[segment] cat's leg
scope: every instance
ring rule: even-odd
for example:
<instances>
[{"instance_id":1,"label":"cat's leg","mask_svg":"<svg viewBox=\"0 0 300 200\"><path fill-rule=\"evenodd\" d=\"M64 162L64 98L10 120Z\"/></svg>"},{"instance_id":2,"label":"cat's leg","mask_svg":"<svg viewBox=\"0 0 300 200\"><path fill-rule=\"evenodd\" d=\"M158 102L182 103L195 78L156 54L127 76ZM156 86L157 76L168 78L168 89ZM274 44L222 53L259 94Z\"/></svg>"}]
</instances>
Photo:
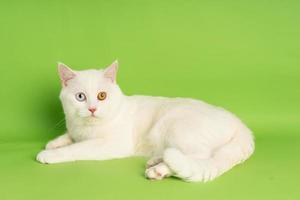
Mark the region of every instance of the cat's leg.
<instances>
[{"instance_id":1,"label":"cat's leg","mask_svg":"<svg viewBox=\"0 0 300 200\"><path fill-rule=\"evenodd\" d=\"M174 174L173 175L187 181L193 182L200 181L206 182L212 180L248 158L253 153L254 149L254 144L253 139L251 135L247 133L237 133L231 140L215 149L210 157L206 159L199 159L195 154L185 153L179 149L173 148L168 148L164 151L163 160L169 167Z\"/></svg>"},{"instance_id":2,"label":"cat's leg","mask_svg":"<svg viewBox=\"0 0 300 200\"><path fill-rule=\"evenodd\" d=\"M48 150L41 151L37 156L37 160L42 163L50 164L55 163L67 162L79 160L104 160L116 158L126 157L131 155L133 151L129 148L115 143L114 144L98 139L92 139L94 140L89 140L77 143L74 143L70 145L59 148Z\"/></svg>"},{"instance_id":3,"label":"cat's leg","mask_svg":"<svg viewBox=\"0 0 300 200\"><path fill-rule=\"evenodd\" d=\"M180 148L185 149L190 152L197 152L198 156L202 158L206 158L210 156L211 152L211 149L206 147L206 144L202 144L200 145L195 141L195 137L188 135L189 133L182 132L182 128L176 127L172 127L176 130L174 132L171 126L167 131L167 133L161 131L165 130L166 124L164 120L161 120L152 128L148 136L153 143L157 145L159 150L156 153L157 156L153 157L147 162L146 167L145 176L150 179L159 180L169 176L176 175L174 170L169 166L167 162L165 162L164 157L165 148L171 146L176 146L176 148ZM178 156L176 159L174 156L174 161L177 162L180 170L175 172L180 173L181 177L189 177L191 174L190 166L186 164L186 160ZM156 137L159 135L164 135L165 141L161 140L162 137ZM174 124L183 124L181 122ZM178 137L177 133L180 135Z\"/></svg>"},{"instance_id":4,"label":"cat's leg","mask_svg":"<svg viewBox=\"0 0 300 200\"><path fill-rule=\"evenodd\" d=\"M48 149L53 149L69 145L73 143L72 139L70 138L69 134L65 133L67 134L64 134L48 142L45 148L45 149L50 150Z\"/></svg>"},{"instance_id":5,"label":"cat's leg","mask_svg":"<svg viewBox=\"0 0 300 200\"><path fill-rule=\"evenodd\" d=\"M182 119L176 123L173 118L170 124L165 123L164 126L168 126L167 130L156 126L150 134L156 135L164 135L164 141L161 143L165 144L165 148L162 154L163 161L158 165L164 166L164 168L160 167L154 168L153 167L146 170L146 177L153 179L159 179L170 175L175 176L187 181L204 181L212 180L230 169L237 164L247 159L254 152L254 144L251 131L240 124L238 129L232 129L231 133L226 135L224 132L220 132L209 124L201 124L200 121L193 121L193 117L188 120ZM166 165L168 167L168 171L164 169ZM162 130L166 130L166 132L158 132ZM158 144L156 139L154 144ZM162 171L163 176L159 176ZM154 173L158 171L159 173Z\"/></svg>"}]
</instances>

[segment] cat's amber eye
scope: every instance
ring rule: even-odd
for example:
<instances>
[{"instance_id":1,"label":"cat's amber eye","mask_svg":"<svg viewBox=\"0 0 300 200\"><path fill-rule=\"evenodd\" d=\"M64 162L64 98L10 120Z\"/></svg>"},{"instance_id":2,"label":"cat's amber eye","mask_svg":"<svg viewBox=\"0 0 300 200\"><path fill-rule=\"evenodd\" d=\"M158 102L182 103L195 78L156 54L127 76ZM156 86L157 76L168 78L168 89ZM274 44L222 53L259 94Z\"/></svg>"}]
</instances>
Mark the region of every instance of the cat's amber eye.
<instances>
[{"instance_id":1,"label":"cat's amber eye","mask_svg":"<svg viewBox=\"0 0 300 200\"><path fill-rule=\"evenodd\" d=\"M107 95L107 93L105 92L99 92L97 96L98 100L102 101L106 99Z\"/></svg>"}]
</instances>

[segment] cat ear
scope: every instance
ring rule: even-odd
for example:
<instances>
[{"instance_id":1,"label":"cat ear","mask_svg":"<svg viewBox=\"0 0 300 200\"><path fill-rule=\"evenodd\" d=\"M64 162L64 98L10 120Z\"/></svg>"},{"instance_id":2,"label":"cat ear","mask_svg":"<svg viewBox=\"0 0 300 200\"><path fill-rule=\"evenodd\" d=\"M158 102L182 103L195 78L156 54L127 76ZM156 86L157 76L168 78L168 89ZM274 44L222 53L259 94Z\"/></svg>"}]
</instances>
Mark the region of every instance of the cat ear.
<instances>
[{"instance_id":1,"label":"cat ear","mask_svg":"<svg viewBox=\"0 0 300 200\"><path fill-rule=\"evenodd\" d=\"M59 62L58 65L58 70L59 74L63 87L67 86L67 81L68 81L76 76L75 72L70 68L66 65L62 63Z\"/></svg>"},{"instance_id":2,"label":"cat ear","mask_svg":"<svg viewBox=\"0 0 300 200\"><path fill-rule=\"evenodd\" d=\"M118 62L116 59L111 65L104 70L104 75L105 77L110 79L113 82L111 83L116 83L116 79L118 68Z\"/></svg>"}]
</instances>

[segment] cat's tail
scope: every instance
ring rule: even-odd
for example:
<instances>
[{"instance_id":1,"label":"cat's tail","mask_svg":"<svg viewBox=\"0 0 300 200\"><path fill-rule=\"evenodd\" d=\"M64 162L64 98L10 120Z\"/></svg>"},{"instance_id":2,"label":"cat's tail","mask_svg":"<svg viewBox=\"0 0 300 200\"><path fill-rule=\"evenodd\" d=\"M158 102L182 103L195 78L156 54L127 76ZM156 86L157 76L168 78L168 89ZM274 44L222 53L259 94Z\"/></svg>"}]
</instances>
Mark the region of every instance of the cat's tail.
<instances>
[{"instance_id":1,"label":"cat's tail","mask_svg":"<svg viewBox=\"0 0 300 200\"><path fill-rule=\"evenodd\" d=\"M175 176L187 181L193 182L197 181L201 181L205 182L213 179L219 176L233 167L238 164L246 160L253 153L254 149L254 142L253 137L250 131L246 127L243 132L238 133L228 142L217 149L215 151L209 159L202 160L190 155L187 155L175 148L167 148L164 153L163 158L164 162L168 165L173 172L173 176Z\"/></svg>"}]
</instances>

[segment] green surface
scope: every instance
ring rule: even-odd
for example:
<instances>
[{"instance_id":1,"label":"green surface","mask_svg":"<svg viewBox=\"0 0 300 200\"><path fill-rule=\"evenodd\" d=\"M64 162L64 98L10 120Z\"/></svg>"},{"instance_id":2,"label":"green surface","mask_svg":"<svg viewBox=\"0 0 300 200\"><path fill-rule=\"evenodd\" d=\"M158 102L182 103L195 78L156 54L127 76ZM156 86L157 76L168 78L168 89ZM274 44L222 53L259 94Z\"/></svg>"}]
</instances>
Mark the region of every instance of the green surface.
<instances>
[{"instance_id":1,"label":"green surface","mask_svg":"<svg viewBox=\"0 0 300 200\"><path fill-rule=\"evenodd\" d=\"M300 199L299 185L300 173L300 38L300 1L263 1L259 0L247 1L166 1L157 0L141 1L69 1L65 0L41 1L13 1L0 1L0 85L1 89L0 164L0 200L47 199L207 199L231 199ZM64 132L63 114L58 97L60 86L59 79L57 75L56 62L61 61L77 69L84 69L92 67L103 67L111 63L115 58L119 58L120 66L118 81L126 94L140 94L189 97L198 98L231 110L243 119L254 132L256 139L256 151L251 159L212 182L206 183L185 183L176 179L170 179L159 182L148 181L143 176L145 159L133 158L109 161L90 161L51 165L43 165L36 162L34 158L48 140Z\"/></svg>"}]
</instances>

